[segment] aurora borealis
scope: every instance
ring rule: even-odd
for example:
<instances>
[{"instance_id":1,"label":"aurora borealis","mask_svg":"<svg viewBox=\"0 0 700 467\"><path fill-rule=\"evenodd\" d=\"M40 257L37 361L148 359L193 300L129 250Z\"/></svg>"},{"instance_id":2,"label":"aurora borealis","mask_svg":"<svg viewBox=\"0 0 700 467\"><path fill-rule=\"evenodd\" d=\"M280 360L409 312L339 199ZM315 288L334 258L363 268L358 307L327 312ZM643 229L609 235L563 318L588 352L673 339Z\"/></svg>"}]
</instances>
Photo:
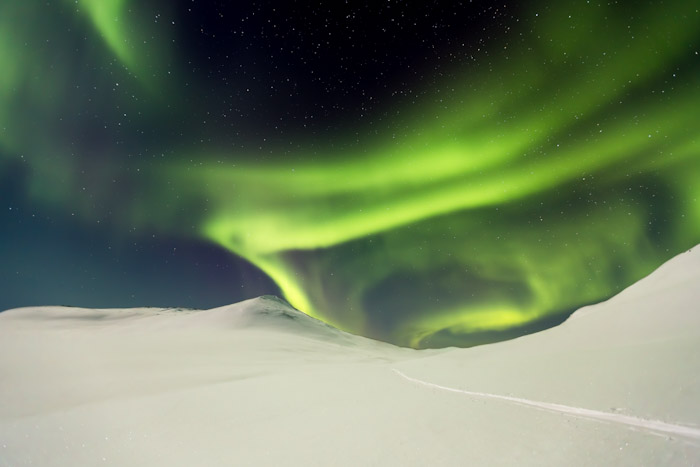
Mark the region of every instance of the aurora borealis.
<instances>
[{"instance_id":1,"label":"aurora borealis","mask_svg":"<svg viewBox=\"0 0 700 467\"><path fill-rule=\"evenodd\" d=\"M170 250L194 245L235 264L257 285L242 292L236 282L216 289L229 303L247 297L247 293L282 293L294 307L343 329L406 346L471 345L510 337L557 324L576 308L609 298L700 239L700 8L693 2L480 2L413 5L400 2L328 4L191 1L68 0L49 2L5 2L0 9L0 179L14 186L2 208L22 213L0 217L15 235L2 237L5 255L30 227L29 217L60 219L72 238L107 238L127 246L106 255L131 256L133 268ZM7 279L24 260L37 269L52 259L30 254L26 241L3 267ZM149 254L129 252L133 239L149 238ZM56 227L42 226L37 243L52 243ZM193 277L170 275L162 293ZM80 306L81 288L66 296ZM32 284L32 296L41 301L41 284ZM201 306L203 294L184 306ZM155 267L150 281L163 280ZM118 302L102 301L100 306L123 306Z\"/></svg>"}]
</instances>

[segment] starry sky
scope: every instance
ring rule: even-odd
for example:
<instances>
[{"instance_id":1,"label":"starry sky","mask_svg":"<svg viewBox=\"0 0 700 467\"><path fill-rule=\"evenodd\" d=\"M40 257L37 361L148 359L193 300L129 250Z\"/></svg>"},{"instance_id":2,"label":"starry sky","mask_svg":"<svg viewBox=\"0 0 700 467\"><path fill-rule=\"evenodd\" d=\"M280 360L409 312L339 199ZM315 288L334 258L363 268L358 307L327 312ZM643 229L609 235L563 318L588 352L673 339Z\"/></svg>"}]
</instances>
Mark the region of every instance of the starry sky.
<instances>
[{"instance_id":1,"label":"starry sky","mask_svg":"<svg viewBox=\"0 0 700 467\"><path fill-rule=\"evenodd\" d=\"M283 296L296 308L347 331L410 347L468 346L510 338L556 325L577 308L609 298L700 240L700 5L689 0L645 1L566 0L559 2L244 1L28 0L0 5L0 309L34 305L102 307L153 306L209 308L268 293Z\"/></svg>"}]
</instances>

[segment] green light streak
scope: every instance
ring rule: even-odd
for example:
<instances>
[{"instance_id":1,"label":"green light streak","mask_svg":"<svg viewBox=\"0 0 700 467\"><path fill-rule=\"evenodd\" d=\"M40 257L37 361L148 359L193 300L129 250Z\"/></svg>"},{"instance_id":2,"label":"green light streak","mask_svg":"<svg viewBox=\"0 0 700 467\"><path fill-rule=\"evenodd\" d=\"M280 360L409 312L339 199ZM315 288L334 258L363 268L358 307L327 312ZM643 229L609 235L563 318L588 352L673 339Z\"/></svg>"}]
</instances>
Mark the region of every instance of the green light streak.
<instances>
[{"instance_id":1,"label":"green light streak","mask_svg":"<svg viewBox=\"0 0 700 467\"><path fill-rule=\"evenodd\" d=\"M153 22L150 18L159 17L163 13L169 11L167 7L161 5L159 10L150 11L149 8L157 7L157 4L151 5L146 2L135 2L131 0L66 0L70 5L77 4L77 12L87 17L95 30L109 49L127 69L129 74L137 77L153 96L166 99L170 97L162 94L168 90L164 81L166 73L165 68L170 52L168 41L170 34L166 26Z\"/></svg>"},{"instance_id":2,"label":"green light streak","mask_svg":"<svg viewBox=\"0 0 700 467\"><path fill-rule=\"evenodd\" d=\"M501 331L526 324L533 318L522 310L508 305L500 306L491 304L487 307L483 307L476 310L471 309L463 310L463 309L443 311L435 316L426 316L423 320L411 323L407 330L403 331L407 337L406 344L414 348L420 348L427 338L443 330L449 330L456 334L466 335L486 331Z\"/></svg>"},{"instance_id":3,"label":"green light streak","mask_svg":"<svg viewBox=\"0 0 700 467\"><path fill-rule=\"evenodd\" d=\"M79 4L89 17L96 29L109 47L126 66L133 68L136 64L136 58L133 51L133 44L130 44L129 35L125 30L128 24L124 24L121 20L125 13L125 8L129 0L79 0Z\"/></svg>"},{"instance_id":4,"label":"green light streak","mask_svg":"<svg viewBox=\"0 0 700 467\"><path fill-rule=\"evenodd\" d=\"M235 196L219 199L218 214L214 216L216 227L208 226L206 231L217 230L216 238L234 238L242 244L241 248L267 254L292 249L322 248L411 223L425 218L471 208L491 206L521 198L567 184L586 173L602 171L626 160L642 161L656 152L659 145L674 149L673 145L657 142L650 133L661 133L664 138L683 144L692 136L687 127L687 119L694 111L697 96L692 94L686 102L667 109L659 109L646 121L625 124L611 123L606 128L606 132L587 142L577 142L569 149L550 148L548 153L499 165L490 170L449 170L454 167L448 162L440 166L445 171L426 171L425 166L441 164L442 160L430 151L407 153L402 157L384 157L378 153L373 163L385 162L374 170L359 162L352 166L293 167L273 168L266 173L259 167L185 169L180 175L183 179L208 188L208 195L213 199L231 186L246 194L245 202ZM397 165L404 165L398 172L405 177L409 168L413 177L411 183L393 179L393 169ZM483 155L466 148L457 153L465 159ZM353 186L346 194L337 192ZM687 158L695 157L693 152L687 152ZM421 179L425 172L434 174Z\"/></svg>"},{"instance_id":5,"label":"green light streak","mask_svg":"<svg viewBox=\"0 0 700 467\"><path fill-rule=\"evenodd\" d=\"M499 229L490 229L487 235L469 235L481 247L475 251L465 251L458 261L480 271L482 277L501 281L499 297L486 296L487 302L477 296L473 303L454 308L441 309L438 304L431 313L403 321L396 331L394 340L408 342L413 346L420 346L422 341L446 329L456 334L485 331L500 331L545 318L553 311L571 309L612 295L616 290L615 284L621 274L627 278L624 282L631 283L653 268L663 256L647 237L648 214L642 209L620 203L586 211L578 216L551 221L542 226L529 226L521 228L516 235L500 242L486 242L488 236ZM509 292L509 283L526 284L527 298ZM545 241L548 232L561 241L553 244ZM458 249L456 243L446 247Z\"/></svg>"},{"instance_id":6,"label":"green light streak","mask_svg":"<svg viewBox=\"0 0 700 467\"><path fill-rule=\"evenodd\" d=\"M286 298L298 309L344 329L417 347L450 332L457 343L469 344L470 334L503 332L567 313L582 305L606 298L648 273L673 254L700 242L700 67L697 56L700 39L700 14L692 2L677 0L660 9L653 5L601 5L585 2L542 3L523 17L522 27L468 67L458 66L429 85L418 104L390 110L395 117L378 127L353 129L363 139L360 146L343 153L316 141L297 152L261 163L255 154L242 155L209 148L188 151L154 136L156 150L176 155L160 162L124 163L122 174L135 195L114 205L125 230L140 228L208 239L256 265L278 284ZM87 220L99 215L82 196L73 142L55 122L61 120L60 108L72 108L73 69L51 62L61 35L37 42L21 27L36 18L51 19L39 4L0 5L0 145L9 153L22 154L31 170L30 195L49 205L69 206ZM81 0L62 4L104 41L98 85L114 81L108 66L117 58L127 76L136 75L148 94L167 98L124 101L105 96L99 106L136 114L170 110L163 70L169 43L167 32L149 33L144 5L126 0ZM14 118L21 110L32 114L31 123ZM177 95L177 99L197 101L198 95ZM24 50L12 44L29 43ZM44 139L35 136L48 128Z\"/></svg>"},{"instance_id":7,"label":"green light streak","mask_svg":"<svg viewBox=\"0 0 700 467\"><path fill-rule=\"evenodd\" d=\"M520 64L500 64L509 93L500 100L501 87L486 81L468 83L454 104L429 108L413 125L415 135L389 144L378 143L370 153L324 163L310 162L301 155L289 161L266 166L241 163L229 168L211 164L171 168L167 178L202 187L209 202L201 234L258 265L275 279L292 305L351 330L368 333L373 310L363 306L361 296L385 278L410 268L429 279L429 271L445 264L441 260L417 254L414 234L407 230L440 217L472 220L479 226L484 210L524 205L523 212L536 213L535 199L548 211L559 207L551 192L573 200L572 186L581 189L587 176L604 188L647 176L666 188L691 219L671 221L675 234L670 244L690 246L700 238L696 184L686 175L686 183L677 183L679 172L698 173L700 124L694 116L700 100L697 78L675 83L669 95L649 96L649 88L668 78L669 64L689 59L688 43L697 37L698 13L679 1L661 15L651 9L639 13L647 33L617 32L615 24L587 11L588 29L601 29L603 40L579 42L579 31L530 52L516 51ZM479 269L481 279L497 281L507 279L527 288L528 298L476 300L456 306L437 305L414 316L403 316L389 340L418 347L425 338L445 330L460 334L515 327L604 298L647 273L666 256L649 238L649 228L657 222L639 200L620 202L614 194L599 199L603 206L586 206L577 221L569 213L565 219L504 243L472 233L453 243L431 234L428 239L442 244L460 264ZM396 251L388 254L391 263L380 273L357 269L343 277L350 282L343 292L363 312L349 311L341 301L327 295L334 280L321 276L345 264L321 259L353 243L373 239L385 249L387 236L407 237ZM492 236L521 226L504 221L498 228L484 228ZM557 12L542 20L552 28L541 37L557 34ZM286 257L290 251L308 252L303 267ZM545 53L553 63L537 67L536 55ZM670 26L679 14L689 20L684 28ZM533 69L527 76L505 73L511 69ZM302 273L309 264L321 264L315 274ZM410 267L393 255L413 257ZM425 116L434 114L439 122L426 125ZM373 266L378 258L365 252ZM480 248L464 247L472 242Z\"/></svg>"}]
</instances>

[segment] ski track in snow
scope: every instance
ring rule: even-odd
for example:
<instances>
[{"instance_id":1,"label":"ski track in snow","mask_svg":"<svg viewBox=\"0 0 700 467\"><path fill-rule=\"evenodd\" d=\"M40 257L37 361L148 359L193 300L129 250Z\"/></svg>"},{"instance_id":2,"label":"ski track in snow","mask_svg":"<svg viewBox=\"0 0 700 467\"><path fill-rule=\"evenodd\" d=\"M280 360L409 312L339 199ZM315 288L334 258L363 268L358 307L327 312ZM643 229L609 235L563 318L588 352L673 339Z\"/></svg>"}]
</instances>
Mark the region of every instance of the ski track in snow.
<instances>
[{"instance_id":1,"label":"ski track in snow","mask_svg":"<svg viewBox=\"0 0 700 467\"><path fill-rule=\"evenodd\" d=\"M411 382L436 389L481 398L500 400L522 405L561 413L574 416L616 423L649 431L672 434L694 439L700 439L700 429L682 425L678 425L656 420L645 419L631 416L557 404L537 401L515 397L494 394L475 392L443 386L413 378L394 368L394 372L403 378Z\"/></svg>"}]
</instances>

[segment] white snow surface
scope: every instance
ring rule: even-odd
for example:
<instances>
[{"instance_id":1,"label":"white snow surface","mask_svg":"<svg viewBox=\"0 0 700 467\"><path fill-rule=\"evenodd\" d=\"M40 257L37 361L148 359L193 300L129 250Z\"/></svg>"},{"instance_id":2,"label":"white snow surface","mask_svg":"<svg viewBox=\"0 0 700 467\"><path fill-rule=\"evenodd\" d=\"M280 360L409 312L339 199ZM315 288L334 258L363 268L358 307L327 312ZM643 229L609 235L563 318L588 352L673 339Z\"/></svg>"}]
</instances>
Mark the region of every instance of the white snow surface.
<instances>
[{"instance_id":1,"label":"white snow surface","mask_svg":"<svg viewBox=\"0 0 700 467\"><path fill-rule=\"evenodd\" d=\"M606 302L578 310L561 326L513 340L469 349L407 350L342 332L292 309L278 299L263 297L211 310L134 309L24 308L0 312L0 466L281 466L419 466L430 465L579 466L700 465L700 246L669 261L657 271Z\"/></svg>"}]
</instances>

